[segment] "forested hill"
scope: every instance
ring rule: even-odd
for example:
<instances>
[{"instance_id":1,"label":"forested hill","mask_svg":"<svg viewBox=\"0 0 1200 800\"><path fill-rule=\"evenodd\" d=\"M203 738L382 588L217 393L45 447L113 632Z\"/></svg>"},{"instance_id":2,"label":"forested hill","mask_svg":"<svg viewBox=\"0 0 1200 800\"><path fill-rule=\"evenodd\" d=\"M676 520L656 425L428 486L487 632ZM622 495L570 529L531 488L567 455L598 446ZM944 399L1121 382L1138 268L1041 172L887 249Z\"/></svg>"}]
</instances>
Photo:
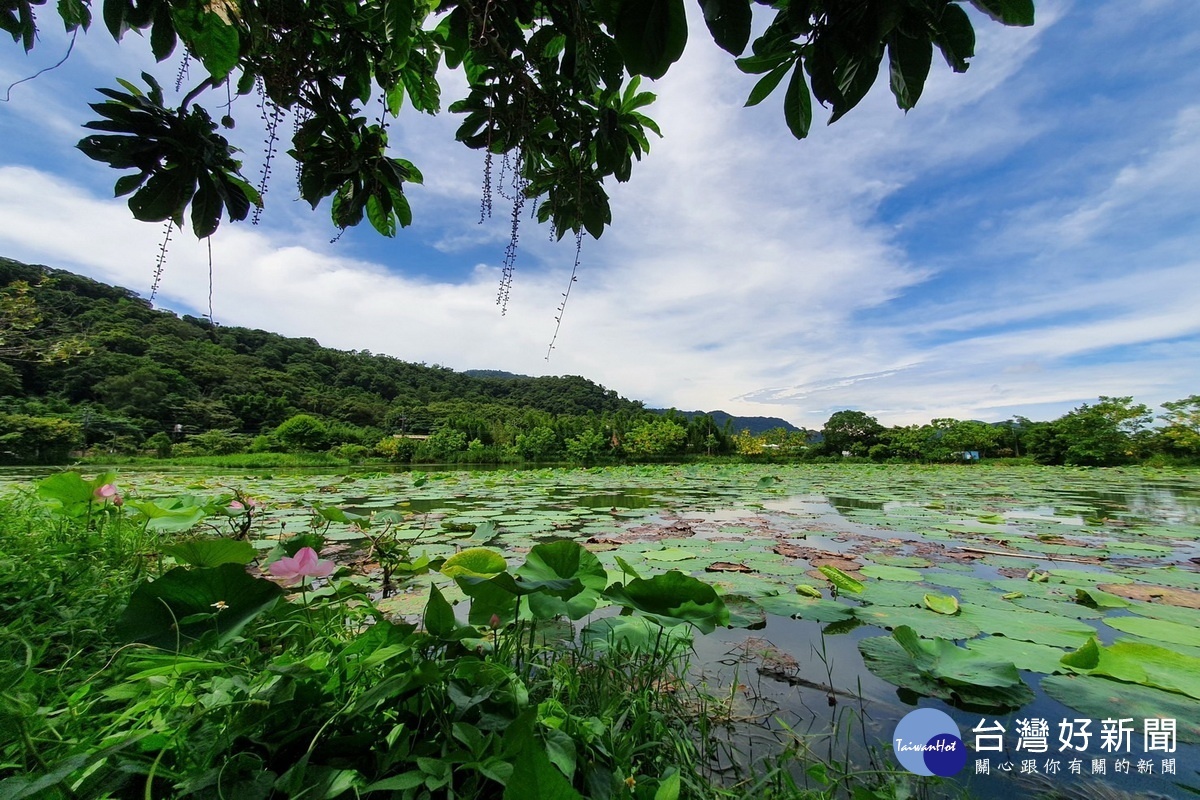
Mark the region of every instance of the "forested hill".
<instances>
[{"instance_id":1,"label":"forested hill","mask_svg":"<svg viewBox=\"0 0 1200 800\"><path fill-rule=\"evenodd\" d=\"M710 417L718 427L730 429L735 432L747 431L755 435L762 434L768 431L781 429L790 433L800 432L802 429L781 418L757 416L735 416L720 410L710 412L694 411L674 412L689 420L699 417ZM657 413L668 413L667 409L650 409Z\"/></svg>"},{"instance_id":2,"label":"forested hill","mask_svg":"<svg viewBox=\"0 0 1200 800\"><path fill-rule=\"evenodd\" d=\"M485 428L497 419L532 411L555 415L638 414L642 406L581 377L474 377L448 368L407 362L389 356L327 348L310 338L290 338L261 330L211 325L208 320L157 310L133 292L63 271L0 258L0 387L1 411L55 413L86 407L89 433L106 424L131 426L146 436L182 425L184 433L215 430L251 435L269 431L299 412L331 422L388 432L426 433L451 417L465 428Z\"/></svg>"}]
</instances>

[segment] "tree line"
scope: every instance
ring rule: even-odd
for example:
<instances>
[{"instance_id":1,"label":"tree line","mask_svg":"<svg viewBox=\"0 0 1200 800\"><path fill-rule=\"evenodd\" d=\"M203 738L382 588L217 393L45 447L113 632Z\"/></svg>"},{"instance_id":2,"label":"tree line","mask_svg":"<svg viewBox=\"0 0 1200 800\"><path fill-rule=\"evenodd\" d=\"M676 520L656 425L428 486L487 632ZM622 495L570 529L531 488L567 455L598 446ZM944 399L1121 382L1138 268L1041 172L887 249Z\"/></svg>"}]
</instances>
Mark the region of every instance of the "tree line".
<instances>
[{"instance_id":1,"label":"tree line","mask_svg":"<svg viewBox=\"0 0 1200 800\"><path fill-rule=\"evenodd\" d=\"M588 464L617 460L721 456L779 460L860 458L876 461L959 462L972 459L1025 458L1046 464L1109 466L1158 459L1200 461L1200 394L1167 403L1159 414L1129 397L1101 397L1054 420L1037 422L1021 417L999 423L939 418L923 425L885 427L864 411L834 412L821 430L734 431L729 417L651 410L579 376L529 378L498 373L468 374L371 353L323 348L316 341L238 327L215 326L208 320L156 310L132 292L63 271L0 259L0 463L60 463L75 455L223 456L246 452L330 452L347 459L380 458L395 462L478 463L567 461Z\"/></svg>"},{"instance_id":2,"label":"tree line","mask_svg":"<svg viewBox=\"0 0 1200 800\"><path fill-rule=\"evenodd\" d=\"M879 461L945 463L997 458L1026 458L1045 465L1114 466L1156 460L1162 462L1193 463L1200 461L1200 394L1164 403L1159 414L1130 397L1100 397L1095 403L1085 403L1052 421L1033 421L1021 416L997 423L941 418L922 425L886 427L861 410L844 410L833 413L820 431L789 432L779 428L756 437L745 433L733 437L737 452L749 456L818 459L858 458Z\"/></svg>"}]
</instances>

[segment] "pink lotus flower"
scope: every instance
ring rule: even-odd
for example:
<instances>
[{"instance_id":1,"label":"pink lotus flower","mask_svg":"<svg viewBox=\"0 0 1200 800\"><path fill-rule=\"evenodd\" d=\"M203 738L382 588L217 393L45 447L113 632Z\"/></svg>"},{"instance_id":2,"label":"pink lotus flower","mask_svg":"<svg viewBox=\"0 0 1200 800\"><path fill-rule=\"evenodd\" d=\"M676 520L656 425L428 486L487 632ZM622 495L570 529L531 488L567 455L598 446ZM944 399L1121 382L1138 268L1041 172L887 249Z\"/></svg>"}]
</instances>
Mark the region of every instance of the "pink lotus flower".
<instances>
[{"instance_id":1,"label":"pink lotus flower","mask_svg":"<svg viewBox=\"0 0 1200 800\"><path fill-rule=\"evenodd\" d=\"M116 485L112 483L106 483L94 489L94 497L107 503L110 499L115 505L121 505L123 501L118 492Z\"/></svg>"},{"instance_id":2,"label":"pink lotus flower","mask_svg":"<svg viewBox=\"0 0 1200 800\"><path fill-rule=\"evenodd\" d=\"M294 556L281 558L269 565L268 570L274 576L282 579L289 585L306 578L328 577L336 567L332 561L319 559L316 551L310 547L303 547Z\"/></svg>"}]
</instances>

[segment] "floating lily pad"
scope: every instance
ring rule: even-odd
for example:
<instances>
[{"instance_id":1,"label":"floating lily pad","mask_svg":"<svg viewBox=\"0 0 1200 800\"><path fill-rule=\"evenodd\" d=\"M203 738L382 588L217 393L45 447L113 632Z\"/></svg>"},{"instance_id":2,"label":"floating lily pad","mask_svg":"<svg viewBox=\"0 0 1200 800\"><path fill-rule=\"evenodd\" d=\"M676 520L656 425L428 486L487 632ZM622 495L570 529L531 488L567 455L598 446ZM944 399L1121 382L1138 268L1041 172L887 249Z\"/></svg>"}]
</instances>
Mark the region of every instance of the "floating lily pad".
<instances>
[{"instance_id":1,"label":"floating lily pad","mask_svg":"<svg viewBox=\"0 0 1200 800\"><path fill-rule=\"evenodd\" d=\"M1069 598L1051 599L1032 597L1013 598L1011 601L1013 605L1027 610L1052 614L1077 619L1098 619L1103 616L1104 611L1071 601Z\"/></svg>"},{"instance_id":2,"label":"floating lily pad","mask_svg":"<svg viewBox=\"0 0 1200 800\"><path fill-rule=\"evenodd\" d=\"M866 585L863 592L856 598L871 605L901 607L922 605L925 589L921 586L904 582L884 581L872 581Z\"/></svg>"},{"instance_id":3,"label":"floating lily pad","mask_svg":"<svg viewBox=\"0 0 1200 800\"><path fill-rule=\"evenodd\" d=\"M677 548L666 548L666 549L647 551L642 556L648 560L664 562L678 562L696 558L701 554L697 551L694 551Z\"/></svg>"},{"instance_id":4,"label":"floating lily pad","mask_svg":"<svg viewBox=\"0 0 1200 800\"><path fill-rule=\"evenodd\" d=\"M1176 643L1191 646L1200 646L1200 629L1194 626L1171 621L1140 616L1105 617L1104 621L1108 626L1121 631L1150 639Z\"/></svg>"},{"instance_id":5,"label":"floating lily pad","mask_svg":"<svg viewBox=\"0 0 1200 800\"><path fill-rule=\"evenodd\" d=\"M854 616L866 623L887 629L892 629L902 626L911 627L919 635L926 638L967 639L977 636L982 630L971 621L965 619L964 615L948 616L932 612L924 608L910 607L905 608L880 606L868 606L854 609Z\"/></svg>"},{"instance_id":6,"label":"floating lily pad","mask_svg":"<svg viewBox=\"0 0 1200 800\"><path fill-rule=\"evenodd\" d=\"M982 632L1014 639L1053 646L1078 647L1095 634L1095 629L1086 623L1065 617L1031 611L1023 611L1015 608L987 607L972 605L962 607L961 618L979 627Z\"/></svg>"},{"instance_id":7,"label":"floating lily pad","mask_svg":"<svg viewBox=\"0 0 1200 800\"><path fill-rule=\"evenodd\" d=\"M1110 572L1094 572L1075 569L1052 568L1048 570L1052 581L1077 586L1092 586L1104 583L1131 583L1133 579Z\"/></svg>"},{"instance_id":8,"label":"floating lily pad","mask_svg":"<svg viewBox=\"0 0 1200 800\"><path fill-rule=\"evenodd\" d=\"M936 697L971 709L1008 710L1019 708L1033 700L1034 694L1022 680L1017 669L1012 662L958 647L945 639L922 640L911 628L902 625L889 637L877 637L859 641L859 648L868 669L880 678L921 695Z\"/></svg>"},{"instance_id":9,"label":"floating lily pad","mask_svg":"<svg viewBox=\"0 0 1200 800\"><path fill-rule=\"evenodd\" d=\"M1183 607L1150 602L1128 601L1125 606L1132 612L1139 615L1178 623L1200 629L1200 610L1188 607Z\"/></svg>"},{"instance_id":10,"label":"floating lily pad","mask_svg":"<svg viewBox=\"0 0 1200 800\"><path fill-rule=\"evenodd\" d=\"M849 619L853 610L850 607L833 600L810 598L795 594L758 597L755 601L769 613L781 616L793 617L821 623L829 623Z\"/></svg>"},{"instance_id":11,"label":"floating lily pad","mask_svg":"<svg viewBox=\"0 0 1200 800\"><path fill-rule=\"evenodd\" d=\"M723 599L729 612L729 627L753 630L763 629L766 625L766 612L756 600L742 595L724 595Z\"/></svg>"},{"instance_id":12,"label":"floating lily pad","mask_svg":"<svg viewBox=\"0 0 1200 800\"><path fill-rule=\"evenodd\" d=\"M923 568L932 566L932 562L925 558L918 556L913 556L895 555L883 553L879 553L871 555L871 560L877 564L898 567L902 567Z\"/></svg>"},{"instance_id":13,"label":"floating lily pad","mask_svg":"<svg viewBox=\"0 0 1200 800\"><path fill-rule=\"evenodd\" d=\"M1076 651L1063 656L1062 663L1072 670L1111 678L1124 682L1154 687L1200 699L1200 658L1183 654L1144 642L1121 639L1108 646L1101 646L1094 637Z\"/></svg>"},{"instance_id":14,"label":"floating lily pad","mask_svg":"<svg viewBox=\"0 0 1200 800\"><path fill-rule=\"evenodd\" d=\"M858 570L864 575L875 578L897 581L919 582L923 579L923 575L919 570L903 567L898 567L876 564L869 564Z\"/></svg>"},{"instance_id":15,"label":"floating lily pad","mask_svg":"<svg viewBox=\"0 0 1200 800\"><path fill-rule=\"evenodd\" d=\"M1015 640L1000 636L983 636L966 642L965 647L970 651L999 660L1010 660L1018 669L1045 674L1066 672L1067 668L1060 661L1067 651L1063 649L1034 643Z\"/></svg>"},{"instance_id":16,"label":"floating lily pad","mask_svg":"<svg viewBox=\"0 0 1200 800\"><path fill-rule=\"evenodd\" d=\"M959 613L960 608L956 597L949 595L943 595L935 593L928 593L923 595L923 600L925 607L937 613L949 616Z\"/></svg>"},{"instance_id":17,"label":"floating lily pad","mask_svg":"<svg viewBox=\"0 0 1200 800\"><path fill-rule=\"evenodd\" d=\"M1186 696L1135 684L1123 683L1106 678L1084 675L1057 675L1044 678L1041 682L1041 689L1049 696L1085 715L1096 719L1119 718L1147 719L1160 718L1175 719L1177 724L1177 741L1185 743L1200 744L1200 715L1196 715L1196 701Z\"/></svg>"},{"instance_id":18,"label":"floating lily pad","mask_svg":"<svg viewBox=\"0 0 1200 800\"><path fill-rule=\"evenodd\" d=\"M1200 591L1200 573L1188 571L1173 567L1140 570L1136 569L1125 570L1121 580L1113 580L1112 583L1130 583L1134 581L1156 584L1161 586Z\"/></svg>"}]
</instances>

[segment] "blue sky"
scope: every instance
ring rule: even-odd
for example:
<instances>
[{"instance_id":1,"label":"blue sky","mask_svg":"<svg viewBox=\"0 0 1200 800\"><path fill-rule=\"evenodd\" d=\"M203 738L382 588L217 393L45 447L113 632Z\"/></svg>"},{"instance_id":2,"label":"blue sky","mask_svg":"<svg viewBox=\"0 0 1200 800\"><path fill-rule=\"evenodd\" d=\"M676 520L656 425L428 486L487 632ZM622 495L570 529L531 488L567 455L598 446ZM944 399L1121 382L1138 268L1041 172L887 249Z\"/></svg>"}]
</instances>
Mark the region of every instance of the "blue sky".
<instances>
[{"instance_id":1,"label":"blue sky","mask_svg":"<svg viewBox=\"0 0 1200 800\"><path fill-rule=\"evenodd\" d=\"M862 409L886 424L922 423L936 417L1049 419L1101 395L1131 395L1150 406L1200 392L1200 6L1192 0L1038 0L1038 25L1018 31L980 20L978 54L966 75L953 75L938 61L918 108L903 115L883 83L850 115L799 143L789 138L776 96L753 109L741 108L754 78L740 75L695 19L685 58L650 88L660 99L649 111L665 132L628 184L611 186L615 224L599 241L585 240L579 274L553 351L545 357L575 255L571 238L552 244L546 227L524 224L509 308L503 316L495 302L509 212L497 196L493 220L479 225L482 157L452 142L457 118L403 115L392 131L396 152L421 167L427 184L410 192L416 223L389 241L364 228L332 244L328 214L298 201L286 155L277 161L261 226L223 224L213 241L213 314L221 324L249 326L457 369L488 368L530 374L579 374L650 405L776 416L814 428L842 408ZM149 295L161 230L132 220L123 200L110 197L117 173L74 150L97 88L149 69L171 87L179 60L153 66L136 34L117 48L98 24L62 68L14 88L0 115L0 255L72 270ZM188 234L176 233L156 303L182 313L208 313L208 251ZM0 86L58 61L68 44L47 9L42 40L28 57L14 43L0 43ZM258 180L262 145L251 97L235 104L247 178ZM455 98L460 78L446 76L444 98Z\"/></svg>"}]
</instances>

